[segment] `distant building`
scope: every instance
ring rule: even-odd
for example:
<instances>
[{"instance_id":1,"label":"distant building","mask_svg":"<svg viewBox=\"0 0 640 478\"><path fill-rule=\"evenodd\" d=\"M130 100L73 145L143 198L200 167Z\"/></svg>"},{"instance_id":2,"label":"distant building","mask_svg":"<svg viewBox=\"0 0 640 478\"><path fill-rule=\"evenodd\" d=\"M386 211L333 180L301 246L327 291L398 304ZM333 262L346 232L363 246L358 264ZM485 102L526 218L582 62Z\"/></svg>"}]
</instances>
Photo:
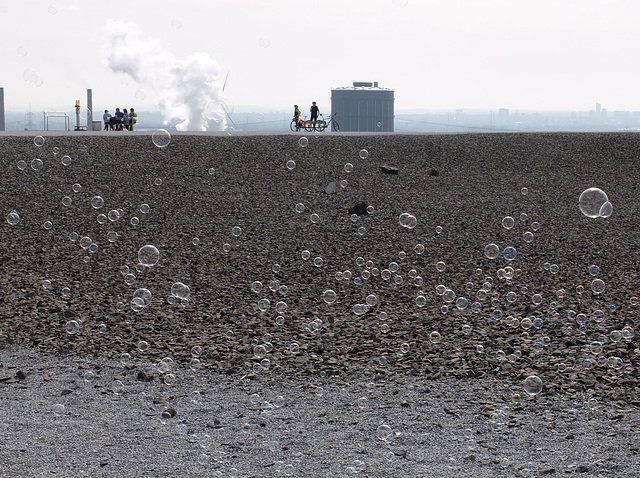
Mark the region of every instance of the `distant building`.
<instances>
[{"instance_id":1,"label":"distant building","mask_svg":"<svg viewBox=\"0 0 640 478\"><path fill-rule=\"evenodd\" d=\"M379 87L377 82L354 82L352 87L344 87L332 89L331 104L331 113L336 115L335 119L338 123L341 131L376 132L394 132L394 90Z\"/></svg>"},{"instance_id":2,"label":"distant building","mask_svg":"<svg viewBox=\"0 0 640 478\"><path fill-rule=\"evenodd\" d=\"M509 109L505 108L499 108L498 111L498 124L503 126L508 124L509 120Z\"/></svg>"}]
</instances>

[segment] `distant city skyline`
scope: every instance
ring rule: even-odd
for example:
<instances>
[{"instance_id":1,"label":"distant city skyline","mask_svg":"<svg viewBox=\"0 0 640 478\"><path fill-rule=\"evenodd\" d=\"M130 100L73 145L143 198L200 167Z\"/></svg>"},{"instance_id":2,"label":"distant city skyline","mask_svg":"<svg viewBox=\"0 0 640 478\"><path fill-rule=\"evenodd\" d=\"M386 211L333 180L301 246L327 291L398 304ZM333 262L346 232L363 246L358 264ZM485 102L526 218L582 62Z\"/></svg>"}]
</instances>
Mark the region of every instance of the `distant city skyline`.
<instances>
[{"instance_id":1,"label":"distant city skyline","mask_svg":"<svg viewBox=\"0 0 640 478\"><path fill-rule=\"evenodd\" d=\"M191 125L208 122L223 110L277 111L291 109L296 102L305 112L313 100L326 112L330 108L332 88L349 86L355 81L378 81L381 87L394 89L396 111L423 110L484 110L500 108L523 111L589 111L597 101L610 111L640 111L640 95L635 94L640 74L636 20L640 13L640 3L632 0L577 0L522 2L507 0L332 0L310 3L293 0L224 0L171 2L164 0L131 2L123 9L106 2L67 1L53 4L49 1L12 2L0 0L0 24L6 41L0 46L0 87L4 87L6 108L39 111L50 109L72 111L76 98L85 101L87 88L92 88L94 109L136 106L139 110L163 109L178 122L190 117Z\"/></svg>"}]
</instances>

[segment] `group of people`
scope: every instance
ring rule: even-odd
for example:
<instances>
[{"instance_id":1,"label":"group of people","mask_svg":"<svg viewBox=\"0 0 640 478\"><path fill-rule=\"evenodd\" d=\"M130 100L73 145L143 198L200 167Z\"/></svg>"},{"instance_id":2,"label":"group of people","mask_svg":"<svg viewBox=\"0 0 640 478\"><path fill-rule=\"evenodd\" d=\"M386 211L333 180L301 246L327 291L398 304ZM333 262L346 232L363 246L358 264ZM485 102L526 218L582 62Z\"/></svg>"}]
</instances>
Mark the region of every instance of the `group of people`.
<instances>
[{"instance_id":1,"label":"group of people","mask_svg":"<svg viewBox=\"0 0 640 478\"><path fill-rule=\"evenodd\" d=\"M103 116L104 130L120 130L126 129L133 132L134 126L137 122L137 114L134 110L134 108L130 108L130 112L126 108L121 111L119 108L116 108L114 116L110 114L109 110L105 109Z\"/></svg>"},{"instance_id":2,"label":"group of people","mask_svg":"<svg viewBox=\"0 0 640 478\"><path fill-rule=\"evenodd\" d=\"M294 105L294 115L296 126L296 131L299 131L300 129L304 129L305 124L304 120L300 118L301 112L299 109L298 105ZM311 116L310 120L313 124L314 128L318 118L319 112L319 108L314 100L310 109Z\"/></svg>"}]
</instances>

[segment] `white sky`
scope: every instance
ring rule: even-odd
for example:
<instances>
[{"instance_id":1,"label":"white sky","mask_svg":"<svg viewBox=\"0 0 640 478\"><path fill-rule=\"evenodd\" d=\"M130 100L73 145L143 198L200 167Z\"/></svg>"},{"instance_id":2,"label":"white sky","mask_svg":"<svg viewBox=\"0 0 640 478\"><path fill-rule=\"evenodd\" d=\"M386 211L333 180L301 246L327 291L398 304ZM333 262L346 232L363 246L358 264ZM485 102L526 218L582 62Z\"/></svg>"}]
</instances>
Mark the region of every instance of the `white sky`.
<instances>
[{"instance_id":1,"label":"white sky","mask_svg":"<svg viewBox=\"0 0 640 478\"><path fill-rule=\"evenodd\" d=\"M206 52L220 64L222 82L229 71L225 94L238 111L247 105L263 111L290 110L295 102L306 112L312 100L317 101L322 111L330 110L331 87L349 86L354 81L378 81L380 86L395 89L396 111L411 109L442 109L583 110L593 109L596 101L609 110L640 110L640 29L640 1L634 0L409 0L403 9L394 4L402 0L146 0L110 1L93 0L57 2L34 0L0 0L0 86L4 86L6 109L72 109L76 99L86 102L86 88L93 88L94 109L135 106L138 110L154 109L154 92L106 69L100 52L106 40L101 31L110 19L137 23L147 39L157 39L162 47L180 60L195 52ZM42 86L33 87L22 78L26 69L34 69L42 79ZM138 89L148 93L142 102L134 95ZM261 36L269 39L269 47L260 46Z\"/></svg>"}]
</instances>

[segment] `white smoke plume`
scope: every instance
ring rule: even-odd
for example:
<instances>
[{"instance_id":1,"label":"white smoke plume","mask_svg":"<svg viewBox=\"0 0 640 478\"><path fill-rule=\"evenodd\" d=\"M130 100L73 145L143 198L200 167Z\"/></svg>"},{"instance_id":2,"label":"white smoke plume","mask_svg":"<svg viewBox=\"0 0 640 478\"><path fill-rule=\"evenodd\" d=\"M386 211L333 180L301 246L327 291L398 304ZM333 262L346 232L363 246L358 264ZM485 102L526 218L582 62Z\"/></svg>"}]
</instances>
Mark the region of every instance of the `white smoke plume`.
<instances>
[{"instance_id":1,"label":"white smoke plume","mask_svg":"<svg viewBox=\"0 0 640 478\"><path fill-rule=\"evenodd\" d=\"M147 90L158 93L154 99L161 111L166 125L172 120L179 120L176 129L180 131L223 131L226 125L226 116L223 101L222 85L218 81L221 71L218 63L206 53L193 53L184 60L177 59L174 55L164 49L159 40L146 38L142 30L136 23L117 21L111 21L105 26L106 34L103 51L103 59L105 66L114 72L126 74Z\"/></svg>"}]
</instances>

